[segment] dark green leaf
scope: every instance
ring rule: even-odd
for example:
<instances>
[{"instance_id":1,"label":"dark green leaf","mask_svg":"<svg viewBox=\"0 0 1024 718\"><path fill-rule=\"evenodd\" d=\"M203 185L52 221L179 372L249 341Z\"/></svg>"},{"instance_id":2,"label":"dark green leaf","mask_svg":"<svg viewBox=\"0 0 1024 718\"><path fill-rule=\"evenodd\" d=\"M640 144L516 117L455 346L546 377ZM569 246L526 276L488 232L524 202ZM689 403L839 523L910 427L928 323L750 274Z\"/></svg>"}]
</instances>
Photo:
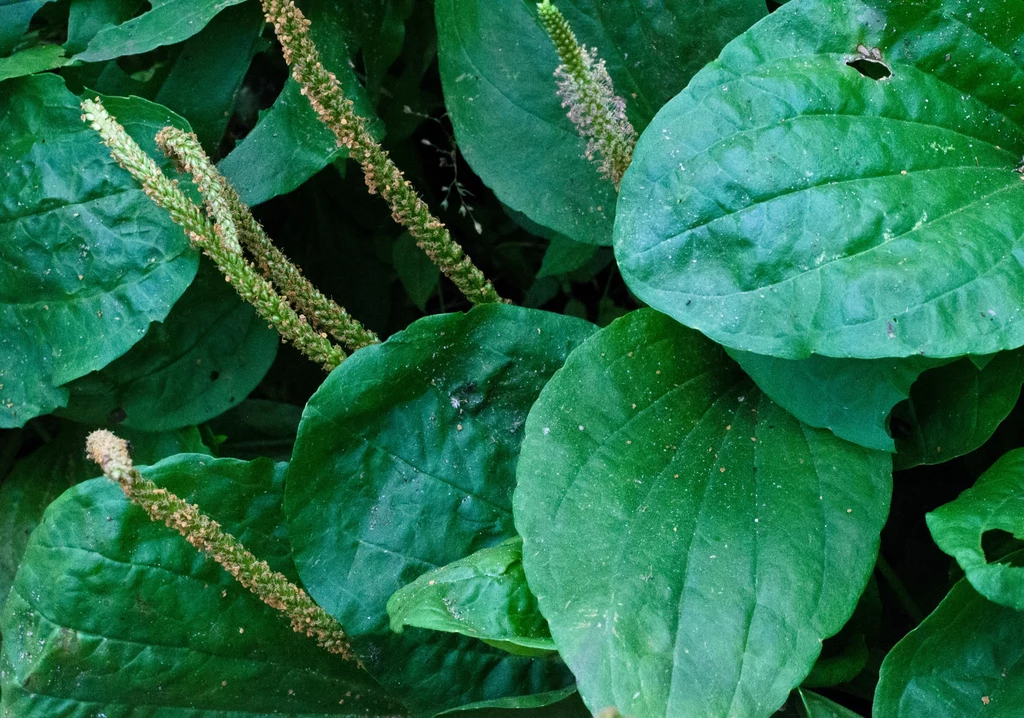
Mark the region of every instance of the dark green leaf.
<instances>
[{"instance_id":1,"label":"dark green leaf","mask_svg":"<svg viewBox=\"0 0 1024 718\"><path fill-rule=\"evenodd\" d=\"M436 6L439 62L446 103L461 151L471 166L503 203L574 241L609 245L616 201L614 188L584 156L586 143L577 134L557 96L553 72L559 64L557 53L536 18L533 4L515 0L440 0ZM717 54L723 45L767 13L763 0L723 0L637 4L620 0L563 0L558 3L582 43L598 49L637 129L641 131L665 102L686 85L693 73Z\"/></svg>"},{"instance_id":2,"label":"dark green leaf","mask_svg":"<svg viewBox=\"0 0 1024 718\"><path fill-rule=\"evenodd\" d=\"M891 492L890 456L842 441L829 432L804 426L759 392L717 345L652 310L640 310L614 322L577 349L547 385L531 411L517 471L515 522L524 540L523 565L561 656L574 672L581 696L592 710L614 705L626 715L769 716L812 668L824 638L836 633L849 618L872 570Z\"/></svg>"},{"instance_id":3,"label":"dark green leaf","mask_svg":"<svg viewBox=\"0 0 1024 718\"><path fill-rule=\"evenodd\" d=\"M257 205L273 197L290 192L336 159L347 157L347 150L340 146L331 130L321 123L306 97L302 96L297 82L290 76L273 106L261 116L257 126L219 163L219 168L239 192L244 202L250 205ZM346 96L354 102L356 112L370 120L370 132L379 140L383 135L383 126L376 121L364 89L353 71L338 14L328 0L316 0L302 5L311 23L311 35L317 43L324 66L336 74Z\"/></svg>"},{"instance_id":4,"label":"dark green leaf","mask_svg":"<svg viewBox=\"0 0 1024 718\"><path fill-rule=\"evenodd\" d=\"M76 55L75 59L85 62L94 62L143 53L161 46L179 43L200 32L216 14L229 6L239 4L243 0L148 0L146 12L121 23L102 27L90 40L85 50Z\"/></svg>"},{"instance_id":5,"label":"dark green leaf","mask_svg":"<svg viewBox=\"0 0 1024 718\"><path fill-rule=\"evenodd\" d=\"M99 468L85 457L84 448L88 429L68 424L58 437L18 462L0 486L0 606L5 600L33 529L38 525L47 506L67 488L100 475ZM166 457L185 452L206 452L196 428L190 428L171 433L155 434L119 430L123 436L131 441L134 456L140 465L152 464Z\"/></svg>"},{"instance_id":6,"label":"dark green leaf","mask_svg":"<svg viewBox=\"0 0 1024 718\"><path fill-rule=\"evenodd\" d=\"M0 81L32 74L60 67L68 63L64 56L64 49L58 45L49 44L37 46L20 51L9 57L0 58Z\"/></svg>"},{"instance_id":7,"label":"dark green leaf","mask_svg":"<svg viewBox=\"0 0 1024 718\"><path fill-rule=\"evenodd\" d=\"M1024 287L1015 256L1024 249L1024 183L1014 170L1024 154L1024 105L1005 87L1024 72L1024 4L1004 1L981 7L966 0L929 0L922 2L793 0L737 39L662 110L641 138L621 189L616 227L616 255L628 286L640 299L726 346L794 360L812 355L865 358L986 354L1024 345ZM892 76L876 81L849 65L877 55Z\"/></svg>"},{"instance_id":8,"label":"dark green leaf","mask_svg":"<svg viewBox=\"0 0 1024 718\"><path fill-rule=\"evenodd\" d=\"M556 236L552 238L546 251L537 277L553 276L570 273L582 267L595 256L598 250L593 245L585 244Z\"/></svg>"},{"instance_id":9,"label":"dark green leaf","mask_svg":"<svg viewBox=\"0 0 1024 718\"><path fill-rule=\"evenodd\" d=\"M800 360L789 360L726 349L728 353L769 397L804 423L817 428L828 428L841 438L866 447L892 452L897 448L887 429L889 415L895 405L910 396L912 384L922 372L943 362L918 357L873 360L839 359L816 355Z\"/></svg>"},{"instance_id":10,"label":"dark green leaf","mask_svg":"<svg viewBox=\"0 0 1024 718\"><path fill-rule=\"evenodd\" d=\"M306 406L289 472L285 504L297 567L309 593L353 634L369 671L419 713L430 713L479 701L562 688L570 679L557 661L519 658L464 636L408 628L401 636L389 630L385 603L399 589L424 573L515 536L510 499L515 482L514 469L526 415L542 386L574 347L595 330L591 324L557 315L505 305L483 305L467 313L424 317L382 344L358 350L330 375Z\"/></svg>"},{"instance_id":11,"label":"dark green leaf","mask_svg":"<svg viewBox=\"0 0 1024 718\"><path fill-rule=\"evenodd\" d=\"M522 567L522 538L514 537L496 546L479 550L467 557L422 575L396 592L387 602L391 629L401 634L406 625L440 631L458 633L493 642L507 642L521 647L551 651L555 650L547 625L527 584Z\"/></svg>"},{"instance_id":12,"label":"dark green leaf","mask_svg":"<svg viewBox=\"0 0 1024 718\"><path fill-rule=\"evenodd\" d=\"M217 445L218 455L244 459L252 459L262 456L285 462L290 458L302 412L302 408L294 405L260 399L247 399L234 408L211 421L210 426L215 433L223 437L223 441Z\"/></svg>"},{"instance_id":13,"label":"dark green leaf","mask_svg":"<svg viewBox=\"0 0 1024 718\"><path fill-rule=\"evenodd\" d=\"M234 107L236 95L252 59L262 45L261 33L264 25L264 19L259 4L247 3L241 6L228 8L216 16L205 28L186 43L155 98L156 101L187 118L207 152L216 153Z\"/></svg>"},{"instance_id":14,"label":"dark green leaf","mask_svg":"<svg viewBox=\"0 0 1024 718\"><path fill-rule=\"evenodd\" d=\"M924 372L912 387L909 400L896 406L891 419L891 428L896 440L895 469L905 469L920 465L941 463L973 451L989 439L1017 402L1024 379L1024 350L997 353L980 369L975 358L967 358Z\"/></svg>"},{"instance_id":15,"label":"dark green leaf","mask_svg":"<svg viewBox=\"0 0 1024 718\"><path fill-rule=\"evenodd\" d=\"M509 718L566 718L570 716L592 717L580 700L574 685L563 689L537 694L499 699L460 706L443 712L437 715L454 715L458 718L501 718L505 715Z\"/></svg>"},{"instance_id":16,"label":"dark green leaf","mask_svg":"<svg viewBox=\"0 0 1024 718\"><path fill-rule=\"evenodd\" d=\"M78 421L100 424L114 420L122 426L147 431L161 431L199 424L222 413L241 401L256 387L274 361L279 343L279 335L257 316L252 306L242 301L216 268L204 259L196 280L176 304L164 322L152 324L145 337L126 354L99 371L76 380L69 385L70 397L67 407L60 414Z\"/></svg>"},{"instance_id":17,"label":"dark green leaf","mask_svg":"<svg viewBox=\"0 0 1024 718\"><path fill-rule=\"evenodd\" d=\"M44 5L52 0L4 0L0 5L0 55L6 55L14 49L23 34L28 28L33 16Z\"/></svg>"},{"instance_id":18,"label":"dark green leaf","mask_svg":"<svg viewBox=\"0 0 1024 718\"><path fill-rule=\"evenodd\" d=\"M151 322L162 320L195 275L198 258L182 232L148 198L126 171L116 166L95 132L82 122L79 102L55 75L39 75L0 83L0 163L8 169L0 176L0 426L15 426L64 404L68 390L53 388L105 366L141 339ZM111 99L107 107L149 148L156 130L170 122L182 122L163 108L143 101Z\"/></svg>"},{"instance_id":19,"label":"dark green leaf","mask_svg":"<svg viewBox=\"0 0 1024 718\"><path fill-rule=\"evenodd\" d=\"M71 0L69 10L66 49L69 55L81 52L98 32L106 26L118 25L132 18L146 0Z\"/></svg>"},{"instance_id":20,"label":"dark green leaf","mask_svg":"<svg viewBox=\"0 0 1024 718\"><path fill-rule=\"evenodd\" d=\"M3 625L3 710L20 718L51 718L56 715L102 715L130 718L163 714L210 718L232 714L254 716L394 715L398 710L356 666L320 650L311 639L293 632L284 617L260 602L214 562L203 557L171 529L150 521L142 510L127 503L118 486L103 478L68 489L48 510L39 528L34 532L7 605ZM151 479L199 506L276 569L290 573L287 536L282 532L281 497L285 465L263 460L250 463L183 454L144 471Z\"/></svg>"},{"instance_id":21,"label":"dark green leaf","mask_svg":"<svg viewBox=\"0 0 1024 718\"><path fill-rule=\"evenodd\" d=\"M957 499L938 508L926 516L928 527L938 547L956 559L974 588L991 601L1020 610L1024 610L1024 569L1006 560L990 560L983 545L987 531L1004 532L1024 540L1024 449L1017 449L1004 455L978 479L974 486L963 492Z\"/></svg>"},{"instance_id":22,"label":"dark green leaf","mask_svg":"<svg viewBox=\"0 0 1024 718\"><path fill-rule=\"evenodd\" d=\"M873 718L919 718L945 716L961 718L1018 718L1024 697L1024 613L992 603L976 592L966 579L956 584L934 612L895 646L882 664L873 707Z\"/></svg>"},{"instance_id":23,"label":"dark green leaf","mask_svg":"<svg viewBox=\"0 0 1024 718\"><path fill-rule=\"evenodd\" d=\"M803 689L798 689L798 694L805 718L859 718L856 713L816 693Z\"/></svg>"},{"instance_id":24,"label":"dark green leaf","mask_svg":"<svg viewBox=\"0 0 1024 718\"><path fill-rule=\"evenodd\" d=\"M417 245L411 235L405 233L395 241L392 254L395 268L402 283L411 300L421 311L425 311L426 303L433 294L437 286L439 278L439 271L437 267Z\"/></svg>"}]
</instances>

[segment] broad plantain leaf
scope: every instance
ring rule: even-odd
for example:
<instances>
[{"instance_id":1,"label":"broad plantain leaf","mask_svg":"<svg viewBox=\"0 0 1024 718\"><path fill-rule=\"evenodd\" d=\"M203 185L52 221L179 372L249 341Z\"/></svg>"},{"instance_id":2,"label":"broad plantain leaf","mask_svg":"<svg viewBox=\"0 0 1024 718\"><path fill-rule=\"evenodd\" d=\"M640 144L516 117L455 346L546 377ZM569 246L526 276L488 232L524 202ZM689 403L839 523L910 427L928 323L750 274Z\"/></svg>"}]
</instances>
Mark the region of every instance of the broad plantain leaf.
<instances>
[{"instance_id":1,"label":"broad plantain leaf","mask_svg":"<svg viewBox=\"0 0 1024 718\"><path fill-rule=\"evenodd\" d=\"M0 161L6 169L0 177L0 427L18 426L67 402L67 390L56 387L105 366L140 340L151 322L162 320L196 274L197 256L183 233L150 201L128 173L116 165L94 131L82 122L79 101L55 74L14 79L0 85ZM108 108L149 148L154 134L165 124L183 122L161 107L144 101L109 99Z\"/></svg>"},{"instance_id":2,"label":"broad plantain leaf","mask_svg":"<svg viewBox=\"0 0 1024 718\"><path fill-rule=\"evenodd\" d=\"M258 385L274 361L279 343L278 334L257 316L252 306L242 301L216 268L204 259L195 281L176 304L164 322L152 324L145 337L126 354L99 371L76 380L67 386L71 395L67 407L59 412L63 416L87 423L117 422L122 426L147 431L162 431L199 424L219 415L239 403Z\"/></svg>"},{"instance_id":3,"label":"broad plantain leaf","mask_svg":"<svg viewBox=\"0 0 1024 718\"><path fill-rule=\"evenodd\" d=\"M997 353L986 363L972 356L924 372L914 384L908 400L896 405L891 418L891 429L896 439L895 469L901 470L924 464L942 463L971 452L989 439L1017 403L1024 380L1024 349Z\"/></svg>"},{"instance_id":4,"label":"broad plantain leaf","mask_svg":"<svg viewBox=\"0 0 1024 718\"><path fill-rule=\"evenodd\" d=\"M812 427L829 429L839 437L868 448L894 452L897 447L887 430L888 418L894 406L910 396L912 384L926 369L939 365L943 361L915 357L873 360L839 359L816 355L800 360L790 360L727 349L728 353L754 381L763 392L802 422Z\"/></svg>"},{"instance_id":5,"label":"broad plantain leaf","mask_svg":"<svg viewBox=\"0 0 1024 718\"><path fill-rule=\"evenodd\" d=\"M1024 250L1024 184L1015 169L1024 153L1024 107L1007 87L1024 77L1024 5L1011 1L980 5L970 0L925 0L913 3L884 0L793 0L733 42L662 110L641 137L621 189L615 233L615 253L628 286L641 300L730 347L794 360L812 355L864 358L987 354L1024 345L1024 273L1016 257ZM880 72L862 74L853 64L872 65Z\"/></svg>"},{"instance_id":6,"label":"broad plantain leaf","mask_svg":"<svg viewBox=\"0 0 1024 718\"><path fill-rule=\"evenodd\" d=\"M115 25L106 25L97 31L84 50L75 55L75 59L85 62L94 62L147 52L161 46L179 43L198 33L224 8L240 3L244 0L149 0L142 14Z\"/></svg>"},{"instance_id":7,"label":"broad plantain leaf","mask_svg":"<svg viewBox=\"0 0 1024 718\"><path fill-rule=\"evenodd\" d=\"M347 157L347 150L339 145L335 136L319 119L296 81L289 77L272 107L261 116L257 125L219 164L219 168L237 189L244 202L250 205L257 205L278 195L290 192L335 160ZM356 113L370 119L369 130L378 140L385 134L382 124L377 121L364 89L353 71L338 13L329 0L314 0L302 6L311 23L310 32L319 49L324 66L336 74L346 96L353 100Z\"/></svg>"},{"instance_id":8,"label":"broad plantain leaf","mask_svg":"<svg viewBox=\"0 0 1024 718\"><path fill-rule=\"evenodd\" d=\"M514 502L526 573L562 657L574 672L581 696L593 711L613 705L625 715L769 716L812 668L824 638L836 633L851 615L872 571L892 489L889 455L865 449L799 423L760 392L717 345L652 310L640 310L615 321L574 352L541 393L528 418Z\"/></svg>"},{"instance_id":9,"label":"broad plantain leaf","mask_svg":"<svg viewBox=\"0 0 1024 718\"><path fill-rule=\"evenodd\" d=\"M962 493L957 499L938 508L926 515L927 525L936 543L943 551L956 559L974 589L993 602L1019 610L1024 610L1024 569L1005 560L989 560L982 544L987 531L1004 531L1024 540L1024 449L1016 449L1004 455L976 481L975 485Z\"/></svg>"},{"instance_id":10,"label":"broad plantain leaf","mask_svg":"<svg viewBox=\"0 0 1024 718\"><path fill-rule=\"evenodd\" d=\"M400 712L356 665L324 652L310 639L292 631L283 616L262 603L211 560L199 554L174 531L151 520L123 497L119 487L104 478L71 487L47 511L41 525L33 534L3 618L2 711L21 718L104 715L121 718L161 715L185 715L206 718L231 714L253 716L393 715ZM275 569L293 574L280 506L285 466L266 460L247 462L182 454L143 471L145 475L203 509Z\"/></svg>"},{"instance_id":11,"label":"broad plantain leaf","mask_svg":"<svg viewBox=\"0 0 1024 718\"><path fill-rule=\"evenodd\" d=\"M471 166L502 202L536 222L578 242L609 245L616 201L614 188L585 157L586 142L578 136L557 95L553 73L560 63L553 45L538 22L533 5L517 0L438 0L436 7L439 63L446 104L460 149ZM706 0L702 2L664 2L637 4L623 0L563 0L557 3L583 44L596 47L614 81L617 94L627 99L628 116L638 131L643 129L662 105L685 86L693 74L716 55L723 45L767 13L762 0Z\"/></svg>"},{"instance_id":12,"label":"broad plantain leaf","mask_svg":"<svg viewBox=\"0 0 1024 718\"><path fill-rule=\"evenodd\" d=\"M469 312L425 317L381 344L358 350L333 372L307 404L289 470L285 505L297 568L310 595L348 629L370 672L410 706L414 714L425 714L480 701L561 688L572 680L557 661L517 657L465 636L413 629L394 635L387 625L386 602L399 589L424 573L515 536L511 505L515 465L526 415L542 386L574 347L595 330L591 324L567 317L504 305L483 305Z\"/></svg>"},{"instance_id":13,"label":"broad plantain leaf","mask_svg":"<svg viewBox=\"0 0 1024 718\"><path fill-rule=\"evenodd\" d=\"M69 63L65 57L63 48L59 45L49 44L35 46L18 52L6 58L0 58L0 81L20 77L61 67Z\"/></svg>"},{"instance_id":14,"label":"broad plantain leaf","mask_svg":"<svg viewBox=\"0 0 1024 718\"><path fill-rule=\"evenodd\" d=\"M0 55L6 55L12 51L30 25L33 16L43 5L53 0L1 0L0 5Z\"/></svg>"},{"instance_id":15,"label":"broad plantain leaf","mask_svg":"<svg viewBox=\"0 0 1024 718\"><path fill-rule=\"evenodd\" d=\"M540 718L593 718L591 714L582 703L574 686L538 694L485 701L461 706L441 712L438 716L450 715L456 718Z\"/></svg>"},{"instance_id":16,"label":"broad plantain leaf","mask_svg":"<svg viewBox=\"0 0 1024 718\"><path fill-rule=\"evenodd\" d=\"M88 429L68 423L58 437L16 463L11 472L0 484L0 606L5 600L33 529L38 525L47 506L67 488L102 474L99 468L85 457L84 448ZM119 429L120 433L131 442L135 459L139 465L151 464L178 453L208 453L197 430L191 427L180 431L153 434Z\"/></svg>"},{"instance_id":17,"label":"broad plantain leaf","mask_svg":"<svg viewBox=\"0 0 1024 718\"><path fill-rule=\"evenodd\" d=\"M387 602L391 630L402 633L405 625L466 635L488 641L492 646L495 642L508 643L515 647L553 652L555 648L545 621L529 588L522 567L522 539L516 536L494 547L481 549L467 557L422 575L396 592Z\"/></svg>"},{"instance_id":18,"label":"broad plantain leaf","mask_svg":"<svg viewBox=\"0 0 1024 718\"><path fill-rule=\"evenodd\" d=\"M799 698L799 707L802 711L803 718L859 718L856 713L816 693L803 689L798 689L797 694Z\"/></svg>"},{"instance_id":19,"label":"broad plantain leaf","mask_svg":"<svg viewBox=\"0 0 1024 718\"><path fill-rule=\"evenodd\" d=\"M892 649L883 662L875 694L872 714L874 718L919 718L945 716L961 718L1018 718L1024 698L1024 613L992 603L976 592L965 578L957 583L934 611Z\"/></svg>"},{"instance_id":20,"label":"broad plantain leaf","mask_svg":"<svg viewBox=\"0 0 1024 718\"><path fill-rule=\"evenodd\" d=\"M68 13L67 38L64 47L69 55L73 55L85 49L91 39L104 27L118 25L132 18L146 0L71 0Z\"/></svg>"}]
</instances>

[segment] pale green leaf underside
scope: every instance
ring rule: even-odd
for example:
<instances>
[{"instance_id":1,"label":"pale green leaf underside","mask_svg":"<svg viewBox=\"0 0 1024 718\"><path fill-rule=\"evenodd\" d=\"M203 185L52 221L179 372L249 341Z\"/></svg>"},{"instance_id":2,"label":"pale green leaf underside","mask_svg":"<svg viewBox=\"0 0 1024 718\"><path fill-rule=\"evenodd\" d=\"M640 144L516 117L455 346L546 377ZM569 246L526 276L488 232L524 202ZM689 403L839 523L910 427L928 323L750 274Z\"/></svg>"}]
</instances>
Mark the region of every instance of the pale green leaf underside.
<instances>
[{"instance_id":1,"label":"pale green leaf underside","mask_svg":"<svg viewBox=\"0 0 1024 718\"><path fill-rule=\"evenodd\" d=\"M1002 561L988 562L982 542L984 534L991 530L1004 531L1019 538L1024 538L1024 450L1018 449L1004 455L978 479L974 486L963 492L957 499L938 508L926 516L928 527L938 547L956 559L974 588L990 600L1005 606L1024 611L1024 568Z\"/></svg>"},{"instance_id":2,"label":"pale green leaf underside","mask_svg":"<svg viewBox=\"0 0 1024 718\"><path fill-rule=\"evenodd\" d=\"M480 305L469 312L424 317L382 343L356 352L329 376L305 408L289 471L285 507L298 569L309 594L348 629L371 674L402 697L416 714L428 714L470 703L563 688L572 679L557 661L521 658L462 635L408 628L398 635L390 630L385 607L391 595L421 575L515 536L510 499L515 483L514 469L527 412L545 383L572 350L596 329L591 324L574 318L500 304Z\"/></svg>"},{"instance_id":3,"label":"pale green leaf underside","mask_svg":"<svg viewBox=\"0 0 1024 718\"><path fill-rule=\"evenodd\" d=\"M874 695L872 718L931 718L941 716L964 718L1019 718L1024 699L1024 613L992 603L976 592L967 580L960 580L931 614L892 649L881 666L879 682Z\"/></svg>"},{"instance_id":4,"label":"pale green leaf underside","mask_svg":"<svg viewBox=\"0 0 1024 718\"><path fill-rule=\"evenodd\" d=\"M945 357L991 353L1024 345L1024 183L1014 169L1024 154L1024 105L1016 101L1024 80L1024 6L1010 2L990 3L983 12L970 0L893 3L883 0L794 0L733 42L659 113L642 137L622 185L615 236L616 255L628 286L644 301L727 346L777 357ZM877 48L893 74L882 80L870 79L846 64L858 58L858 48Z\"/></svg>"},{"instance_id":5,"label":"pale green leaf underside","mask_svg":"<svg viewBox=\"0 0 1024 718\"><path fill-rule=\"evenodd\" d=\"M553 74L560 61L553 45L536 18L535 4L514 0L442 0L436 4L439 64L446 103L460 148L470 165L502 202L536 222L580 243L610 245L615 206L615 188L585 156L586 142L580 138L557 97ZM563 0L557 3L583 44L597 47L621 96L626 98L631 121L640 131L667 100L684 87L694 73L730 40L766 14L765 4L757 0L708 0L698 3L682 0L639 4L622 0Z\"/></svg>"},{"instance_id":6,"label":"pale green leaf underside","mask_svg":"<svg viewBox=\"0 0 1024 718\"><path fill-rule=\"evenodd\" d=\"M546 623L528 586L522 567L522 539L515 537L497 546L481 549L465 558L424 574L398 591L387 602L391 630L403 632L405 625L460 634L491 641L501 641L532 649L555 651Z\"/></svg>"},{"instance_id":7,"label":"pale green leaf underside","mask_svg":"<svg viewBox=\"0 0 1024 718\"><path fill-rule=\"evenodd\" d=\"M872 570L891 489L889 457L800 424L761 393L715 344L658 313L644 309L614 322L575 351L547 385L531 411L517 472L515 522L524 540L523 565L561 656L574 672L582 698L593 711L614 704L626 715L770 715L812 668L824 637L835 634L850 616Z\"/></svg>"},{"instance_id":8,"label":"pale green leaf underside","mask_svg":"<svg viewBox=\"0 0 1024 718\"><path fill-rule=\"evenodd\" d=\"M24 718L92 718L100 713L110 718L264 716L393 715L399 711L355 665L326 654L311 639L293 632L282 615L263 604L212 561L201 556L173 530L151 521L142 510L127 503L118 486L103 478L70 488L49 509L31 539L3 617L3 713ZM144 471L150 478L201 507L276 569L292 574L286 535L280 531L284 465L264 460L249 462L181 454Z\"/></svg>"}]
</instances>

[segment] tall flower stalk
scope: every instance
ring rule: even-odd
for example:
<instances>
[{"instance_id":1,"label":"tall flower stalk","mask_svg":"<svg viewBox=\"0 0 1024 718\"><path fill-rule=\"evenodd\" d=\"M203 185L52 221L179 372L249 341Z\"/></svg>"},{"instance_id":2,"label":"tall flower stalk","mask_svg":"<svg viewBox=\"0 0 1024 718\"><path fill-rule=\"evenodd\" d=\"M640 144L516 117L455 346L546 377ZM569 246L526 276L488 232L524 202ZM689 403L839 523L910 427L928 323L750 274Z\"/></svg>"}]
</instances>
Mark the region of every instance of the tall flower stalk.
<instances>
[{"instance_id":1,"label":"tall flower stalk","mask_svg":"<svg viewBox=\"0 0 1024 718\"><path fill-rule=\"evenodd\" d=\"M345 352L327 338L326 333L317 332L307 320L296 312L267 279L262 276L245 259L239 243L237 229L225 204L214 195L206 194L207 203L214 217L213 223L181 190L175 181L167 178L156 164L114 119L97 99L82 102L83 118L100 136L111 152L112 157L141 184L147 196L167 212L173 221L182 226L190 240L214 262L242 299L253 305L258 314L305 355L329 371L338 366L346 357Z\"/></svg>"},{"instance_id":2,"label":"tall flower stalk","mask_svg":"<svg viewBox=\"0 0 1024 718\"><path fill-rule=\"evenodd\" d=\"M349 156L360 163L370 193L379 193L390 204L393 219L405 227L418 245L467 298L473 304L503 301L492 284L474 264L440 221L432 213L388 155L367 130L365 119L356 113L352 101L344 95L337 78L323 66L317 49L309 33L309 22L291 0L262 0L267 21L273 25L292 74L321 120L335 135L339 145L348 148Z\"/></svg>"},{"instance_id":3,"label":"tall flower stalk","mask_svg":"<svg viewBox=\"0 0 1024 718\"><path fill-rule=\"evenodd\" d=\"M587 140L586 157L597 164L599 171L613 182L617 190L624 173L631 162L636 140L636 132L627 118L625 100L615 94L613 84L603 59L598 58L596 48L581 46L561 12L548 0L543 0L538 6L538 16L542 25L554 44L562 63L555 71L558 96L562 99L562 108L569 108L567 115L583 138Z\"/></svg>"},{"instance_id":4,"label":"tall flower stalk","mask_svg":"<svg viewBox=\"0 0 1024 718\"><path fill-rule=\"evenodd\" d=\"M98 430L89 435L86 446L87 456L102 468L105 476L118 484L131 502L145 510L152 520L161 522L179 532L191 545L212 558L262 601L287 617L293 630L313 638L321 647L347 660L359 662L341 625L311 599L305 591L291 583L283 574L271 570L266 562L258 559L233 536L223 531L218 523L205 515L198 508L141 476L133 464L126 441L106 430Z\"/></svg>"}]
</instances>

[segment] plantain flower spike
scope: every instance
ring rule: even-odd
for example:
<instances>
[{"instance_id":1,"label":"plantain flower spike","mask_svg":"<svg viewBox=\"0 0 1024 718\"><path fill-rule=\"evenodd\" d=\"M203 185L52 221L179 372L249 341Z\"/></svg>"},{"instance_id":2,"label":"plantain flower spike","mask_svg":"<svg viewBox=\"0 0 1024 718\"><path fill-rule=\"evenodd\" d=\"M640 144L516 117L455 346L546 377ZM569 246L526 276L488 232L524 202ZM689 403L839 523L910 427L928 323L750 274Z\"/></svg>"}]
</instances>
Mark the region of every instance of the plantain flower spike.
<instances>
[{"instance_id":1,"label":"plantain flower spike","mask_svg":"<svg viewBox=\"0 0 1024 718\"><path fill-rule=\"evenodd\" d=\"M622 177L631 160L636 140L636 132L627 117L625 99L614 94L614 88L604 60L598 58L596 48L581 46L561 12L548 0L544 0L537 6L540 21L555 46L562 63L554 72L558 95L562 100L562 108L569 108L567 115L587 143L585 152L587 159L596 163L601 174L609 178L618 190Z\"/></svg>"}]
</instances>

